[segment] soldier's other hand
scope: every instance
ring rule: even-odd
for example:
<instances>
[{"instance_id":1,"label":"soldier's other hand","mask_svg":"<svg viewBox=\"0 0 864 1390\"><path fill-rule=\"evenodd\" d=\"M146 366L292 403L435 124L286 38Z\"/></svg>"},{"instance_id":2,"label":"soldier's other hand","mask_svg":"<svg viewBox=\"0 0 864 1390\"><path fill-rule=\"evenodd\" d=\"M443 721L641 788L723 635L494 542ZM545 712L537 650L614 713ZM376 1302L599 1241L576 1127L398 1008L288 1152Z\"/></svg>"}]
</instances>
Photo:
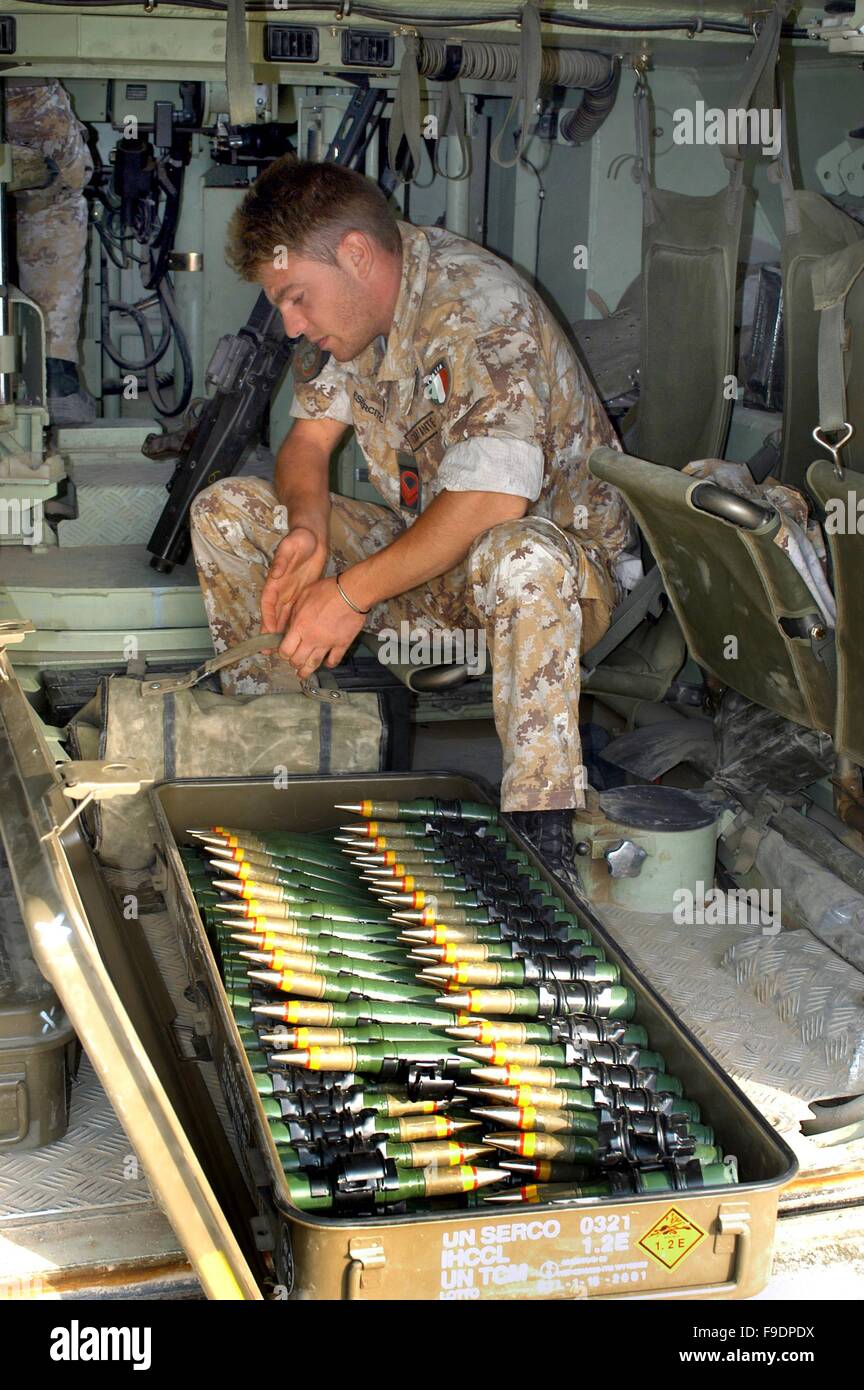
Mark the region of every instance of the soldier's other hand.
<instances>
[{"instance_id":1,"label":"soldier's other hand","mask_svg":"<svg viewBox=\"0 0 864 1390\"><path fill-rule=\"evenodd\" d=\"M325 660L328 667L337 665L354 639L363 628L363 615L354 613L341 597L334 578L327 578L311 585L299 595L294 605L289 626L277 655L292 665L301 680L307 679Z\"/></svg>"},{"instance_id":2,"label":"soldier's other hand","mask_svg":"<svg viewBox=\"0 0 864 1390\"><path fill-rule=\"evenodd\" d=\"M277 547L261 596L262 630L267 633L284 632L287 625L293 605L300 593L321 578L327 561L327 547L309 528L299 526L291 529Z\"/></svg>"}]
</instances>

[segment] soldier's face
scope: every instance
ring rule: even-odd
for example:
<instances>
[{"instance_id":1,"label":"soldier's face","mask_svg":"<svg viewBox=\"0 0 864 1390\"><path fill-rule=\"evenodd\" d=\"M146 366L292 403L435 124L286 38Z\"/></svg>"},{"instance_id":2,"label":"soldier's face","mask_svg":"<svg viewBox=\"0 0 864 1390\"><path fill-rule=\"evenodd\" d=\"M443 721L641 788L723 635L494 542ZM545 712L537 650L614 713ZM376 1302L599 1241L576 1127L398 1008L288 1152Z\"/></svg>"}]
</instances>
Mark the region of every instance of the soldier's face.
<instances>
[{"instance_id":1,"label":"soldier's face","mask_svg":"<svg viewBox=\"0 0 864 1390\"><path fill-rule=\"evenodd\" d=\"M290 337L304 336L330 353L338 361L349 361L363 351L376 336L389 328L380 326L381 305L372 294L368 277L358 273L354 260L339 249L339 264L334 265L289 254L277 266L263 265L257 275L268 300L280 310L286 333Z\"/></svg>"}]
</instances>

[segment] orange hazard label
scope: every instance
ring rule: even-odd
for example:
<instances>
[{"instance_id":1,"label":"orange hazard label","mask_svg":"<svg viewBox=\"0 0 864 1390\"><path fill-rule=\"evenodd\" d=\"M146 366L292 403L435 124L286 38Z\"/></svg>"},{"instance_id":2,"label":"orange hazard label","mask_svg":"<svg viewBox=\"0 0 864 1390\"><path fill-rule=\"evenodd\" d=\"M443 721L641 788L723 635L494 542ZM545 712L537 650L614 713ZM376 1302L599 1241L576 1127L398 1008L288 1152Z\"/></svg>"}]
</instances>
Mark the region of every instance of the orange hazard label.
<instances>
[{"instance_id":1,"label":"orange hazard label","mask_svg":"<svg viewBox=\"0 0 864 1390\"><path fill-rule=\"evenodd\" d=\"M639 1239L639 1244L658 1264L667 1269L673 1269L705 1238L706 1232L691 1219L685 1216L676 1207L672 1207Z\"/></svg>"}]
</instances>

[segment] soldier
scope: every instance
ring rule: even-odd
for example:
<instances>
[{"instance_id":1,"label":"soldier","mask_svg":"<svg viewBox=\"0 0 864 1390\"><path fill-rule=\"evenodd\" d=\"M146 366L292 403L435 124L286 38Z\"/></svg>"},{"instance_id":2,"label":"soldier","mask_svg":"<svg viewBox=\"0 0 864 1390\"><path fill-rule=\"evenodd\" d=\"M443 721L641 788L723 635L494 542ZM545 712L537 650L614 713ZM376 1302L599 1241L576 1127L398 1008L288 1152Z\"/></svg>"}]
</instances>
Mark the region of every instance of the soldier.
<instances>
[{"instance_id":1,"label":"soldier","mask_svg":"<svg viewBox=\"0 0 864 1390\"><path fill-rule=\"evenodd\" d=\"M247 192L230 229L228 257L239 274L262 285L269 301L280 308L288 336L305 335L311 346L295 368L294 424L279 451L273 486L259 479L227 479L202 492L193 509L193 548L217 651L254 633L261 612L265 630L286 633L278 653L303 679L321 665L335 666L360 631L446 628L483 630L492 661L495 723L503 748L502 809L523 814L522 827L558 867L569 858L571 809L585 803L579 735L579 651L600 639L618 597L614 563L631 539L631 521L618 492L588 477L586 459L594 447L617 440L586 374L542 300L513 269L485 249L441 229L398 222L379 189L358 173L326 163L294 163L288 158L275 162ZM384 507L327 493L332 449L351 424ZM226 691L251 694L275 688L272 662L264 657L239 663L222 678Z\"/></svg>"},{"instance_id":2,"label":"soldier","mask_svg":"<svg viewBox=\"0 0 864 1390\"><path fill-rule=\"evenodd\" d=\"M88 221L87 205L82 191L93 175L93 161L65 89L57 79L6 78L6 133L9 143L42 153L55 175L49 186L15 194L18 273L21 288L41 309L45 319L48 408L52 423L60 425L82 424L96 417L94 399L82 388L78 375L78 343L81 316Z\"/></svg>"}]
</instances>

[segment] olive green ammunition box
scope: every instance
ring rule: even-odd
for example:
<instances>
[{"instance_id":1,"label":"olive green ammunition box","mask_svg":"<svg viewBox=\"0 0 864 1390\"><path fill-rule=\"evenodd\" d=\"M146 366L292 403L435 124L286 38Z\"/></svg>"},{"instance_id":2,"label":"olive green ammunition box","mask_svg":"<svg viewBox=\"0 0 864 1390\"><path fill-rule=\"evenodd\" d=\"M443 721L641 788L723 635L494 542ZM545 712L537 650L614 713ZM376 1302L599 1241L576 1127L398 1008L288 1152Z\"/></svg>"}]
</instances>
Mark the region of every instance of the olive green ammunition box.
<instances>
[{"instance_id":1,"label":"olive green ammunition box","mask_svg":"<svg viewBox=\"0 0 864 1390\"><path fill-rule=\"evenodd\" d=\"M68 1126L70 1092L81 1050L70 1024L51 986L43 979L35 965L9 877L3 852L0 846L0 1155L12 1149L36 1149L64 1137Z\"/></svg>"},{"instance_id":2,"label":"olive green ammunition box","mask_svg":"<svg viewBox=\"0 0 864 1390\"><path fill-rule=\"evenodd\" d=\"M249 1195L258 1208L257 1239L288 1298L400 1300L565 1299L625 1297L748 1298L759 1292L769 1278L779 1191L796 1173L795 1157L636 970L584 902L565 895L564 902L621 969L622 981L638 993L637 1019L714 1130L722 1152L737 1157L740 1179L737 1185L614 1198L593 1198L515 1208L489 1205L447 1210L439 1206L398 1216L383 1214L362 1218L302 1213L291 1205L281 1164L179 853L187 828L221 823L258 831L335 829L341 818L333 805L366 798L407 800L425 796L492 801L488 787L445 772L324 778L299 776L277 790L269 779L197 779L160 783L150 794L168 868L168 900L200 998L209 1001L200 1027L207 1036L237 1135ZM529 845L507 826L557 893L561 892Z\"/></svg>"}]
</instances>

